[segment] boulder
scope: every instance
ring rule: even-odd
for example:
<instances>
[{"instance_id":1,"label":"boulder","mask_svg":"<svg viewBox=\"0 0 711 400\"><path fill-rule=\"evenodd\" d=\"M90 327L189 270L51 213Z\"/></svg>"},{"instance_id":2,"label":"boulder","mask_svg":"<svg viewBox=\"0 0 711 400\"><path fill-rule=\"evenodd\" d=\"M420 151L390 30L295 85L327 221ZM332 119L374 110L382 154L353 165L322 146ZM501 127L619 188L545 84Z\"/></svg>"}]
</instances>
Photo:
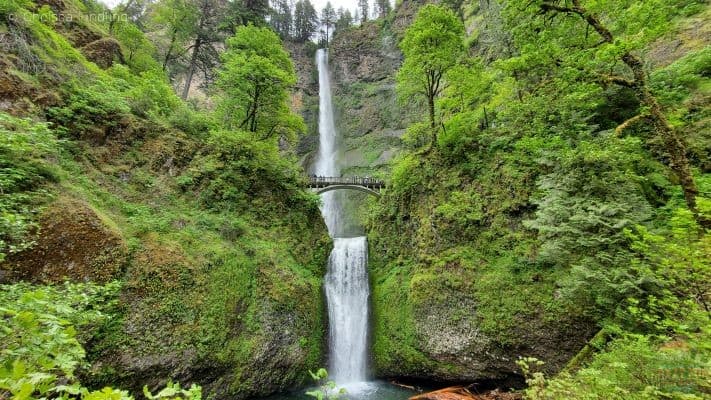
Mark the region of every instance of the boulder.
<instances>
[{"instance_id":1,"label":"boulder","mask_svg":"<svg viewBox=\"0 0 711 400\"><path fill-rule=\"evenodd\" d=\"M121 50L120 44L116 39L110 38L104 38L94 41L81 48L81 51L87 59L93 62L98 66L105 69L110 67L117 61L125 63Z\"/></svg>"}]
</instances>

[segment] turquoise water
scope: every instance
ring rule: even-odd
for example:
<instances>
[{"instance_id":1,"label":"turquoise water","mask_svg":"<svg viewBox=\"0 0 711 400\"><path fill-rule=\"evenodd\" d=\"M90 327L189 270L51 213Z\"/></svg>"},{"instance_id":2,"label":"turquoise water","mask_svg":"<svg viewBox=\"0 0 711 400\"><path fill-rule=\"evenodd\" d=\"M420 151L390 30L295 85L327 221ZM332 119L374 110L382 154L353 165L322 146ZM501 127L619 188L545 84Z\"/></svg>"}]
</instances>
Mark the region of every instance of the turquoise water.
<instances>
[{"instance_id":1,"label":"turquoise water","mask_svg":"<svg viewBox=\"0 0 711 400\"><path fill-rule=\"evenodd\" d=\"M346 390L346 394L341 396L340 399L345 400L405 400L419 393L417 392L393 385L387 382L381 381L371 381L369 382L362 382L341 386ZM316 399L305 394L308 390L314 389L305 389L305 390L274 395L262 400L314 400Z\"/></svg>"}]
</instances>

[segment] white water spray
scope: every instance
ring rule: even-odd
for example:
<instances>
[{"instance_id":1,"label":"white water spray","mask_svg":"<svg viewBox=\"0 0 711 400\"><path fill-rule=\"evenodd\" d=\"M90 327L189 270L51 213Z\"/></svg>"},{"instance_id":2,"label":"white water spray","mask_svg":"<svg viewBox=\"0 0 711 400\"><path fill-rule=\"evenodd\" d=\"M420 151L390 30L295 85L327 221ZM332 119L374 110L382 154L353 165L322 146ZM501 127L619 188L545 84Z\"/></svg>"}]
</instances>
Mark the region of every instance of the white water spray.
<instances>
[{"instance_id":1,"label":"white water spray","mask_svg":"<svg viewBox=\"0 0 711 400\"><path fill-rule=\"evenodd\" d=\"M322 213L330 234L334 239L334 249L330 255L325 283L329 320L329 371L333 380L340 385L366 381L367 354L368 310L367 242L365 237L342 238L337 237L343 229L343 209L338 201L337 192L327 192L322 195ZM319 124L319 152L313 169L316 175L333 177L341 175L337 163L337 137L333 119L330 82L328 67L328 57L325 50L319 49L316 56L319 75L319 95L320 99Z\"/></svg>"}]
</instances>

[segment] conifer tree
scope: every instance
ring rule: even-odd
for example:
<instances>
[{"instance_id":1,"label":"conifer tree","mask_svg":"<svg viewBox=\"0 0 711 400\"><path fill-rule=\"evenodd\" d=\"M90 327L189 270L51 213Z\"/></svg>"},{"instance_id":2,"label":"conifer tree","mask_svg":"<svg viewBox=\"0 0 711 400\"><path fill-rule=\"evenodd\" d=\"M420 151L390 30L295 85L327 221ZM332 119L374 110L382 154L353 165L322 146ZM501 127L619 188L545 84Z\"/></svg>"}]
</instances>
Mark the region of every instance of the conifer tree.
<instances>
[{"instance_id":1,"label":"conifer tree","mask_svg":"<svg viewBox=\"0 0 711 400\"><path fill-rule=\"evenodd\" d=\"M324 41L325 39L325 45L327 48L330 40L330 32L335 25L336 21L336 13L329 0L322 11L321 16L321 24L324 30L325 34Z\"/></svg>"},{"instance_id":2,"label":"conifer tree","mask_svg":"<svg viewBox=\"0 0 711 400\"><path fill-rule=\"evenodd\" d=\"M375 7L376 15L380 18L384 18L391 10L390 0L375 0Z\"/></svg>"},{"instance_id":3,"label":"conifer tree","mask_svg":"<svg viewBox=\"0 0 711 400\"><path fill-rule=\"evenodd\" d=\"M338 12L338 18L335 24L335 32L343 30L349 28L353 23L353 17L350 10L345 9L345 10L341 7Z\"/></svg>"},{"instance_id":4,"label":"conifer tree","mask_svg":"<svg viewBox=\"0 0 711 400\"><path fill-rule=\"evenodd\" d=\"M294 25L294 38L298 41L304 42L309 40L314 34L318 25L318 16L314 7L310 0L300 0L295 3L293 23Z\"/></svg>"},{"instance_id":5,"label":"conifer tree","mask_svg":"<svg viewBox=\"0 0 711 400\"><path fill-rule=\"evenodd\" d=\"M273 5L270 17L270 23L274 29L280 36L281 38L286 39L290 37L292 33L293 23L291 7L288 0L273 0Z\"/></svg>"},{"instance_id":6,"label":"conifer tree","mask_svg":"<svg viewBox=\"0 0 711 400\"><path fill-rule=\"evenodd\" d=\"M358 7L360 14L360 22L362 23L367 21L368 20L369 10L369 5L368 0L358 0Z\"/></svg>"}]
</instances>

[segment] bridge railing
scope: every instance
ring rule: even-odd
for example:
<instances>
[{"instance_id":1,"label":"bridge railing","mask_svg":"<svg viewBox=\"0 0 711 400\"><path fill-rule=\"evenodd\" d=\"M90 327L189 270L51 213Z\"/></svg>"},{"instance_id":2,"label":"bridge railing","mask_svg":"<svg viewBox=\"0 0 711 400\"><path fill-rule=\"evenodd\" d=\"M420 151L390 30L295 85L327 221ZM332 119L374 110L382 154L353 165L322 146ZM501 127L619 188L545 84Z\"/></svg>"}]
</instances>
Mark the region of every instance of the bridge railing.
<instances>
[{"instance_id":1,"label":"bridge railing","mask_svg":"<svg viewBox=\"0 0 711 400\"><path fill-rule=\"evenodd\" d=\"M309 176L309 187L321 187L333 185L357 185L372 188L381 188L385 187L385 182L382 180L369 177L361 177L357 176L351 177L336 177L314 176Z\"/></svg>"}]
</instances>

